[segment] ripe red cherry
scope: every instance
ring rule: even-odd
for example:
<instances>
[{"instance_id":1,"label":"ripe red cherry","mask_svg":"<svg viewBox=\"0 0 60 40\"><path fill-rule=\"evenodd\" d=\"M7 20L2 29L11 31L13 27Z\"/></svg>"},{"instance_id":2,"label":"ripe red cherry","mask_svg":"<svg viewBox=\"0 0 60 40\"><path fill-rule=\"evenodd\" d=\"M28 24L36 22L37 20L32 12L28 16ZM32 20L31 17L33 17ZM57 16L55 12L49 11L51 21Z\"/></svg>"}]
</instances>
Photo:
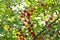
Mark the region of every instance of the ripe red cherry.
<instances>
[{"instance_id":1,"label":"ripe red cherry","mask_svg":"<svg viewBox=\"0 0 60 40\"><path fill-rule=\"evenodd\" d=\"M19 36L19 34L16 34L16 36Z\"/></svg>"},{"instance_id":2,"label":"ripe red cherry","mask_svg":"<svg viewBox=\"0 0 60 40\"><path fill-rule=\"evenodd\" d=\"M31 13L32 12L35 10L31 9Z\"/></svg>"},{"instance_id":3,"label":"ripe red cherry","mask_svg":"<svg viewBox=\"0 0 60 40\"><path fill-rule=\"evenodd\" d=\"M21 24L24 26L25 26L25 23Z\"/></svg>"},{"instance_id":4,"label":"ripe red cherry","mask_svg":"<svg viewBox=\"0 0 60 40\"><path fill-rule=\"evenodd\" d=\"M26 22L27 22L27 19L23 20Z\"/></svg>"},{"instance_id":5,"label":"ripe red cherry","mask_svg":"<svg viewBox=\"0 0 60 40\"><path fill-rule=\"evenodd\" d=\"M34 24L30 24L30 27L34 26L32 25Z\"/></svg>"},{"instance_id":6,"label":"ripe red cherry","mask_svg":"<svg viewBox=\"0 0 60 40\"><path fill-rule=\"evenodd\" d=\"M23 32L20 32L19 37L21 37Z\"/></svg>"},{"instance_id":7,"label":"ripe red cherry","mask_svg":"<svg viewBox=\"0 0 60 40\"><path fill-rule=\"evenodd\" d=\"M19 16L22 18L23 18L23 15Z\"/></svg>"},{"instance_id":8,"label":"ripe red cherry","mask_svg":"<svg viewBox=\"0 0 60 40\"><path fill-rule=\"evenodd\" d=\"M19 38L20 37L23 35L19 34Z\"/></svg>"},{"instance_id":9,"label":"ripe red cherry","mask_svg":"<svg viewBox=\"0 0 60 40\"><path fill-rule=\"evenodd\" d=\"M33 32L31 32L32 37L36 36L35 35L35 33Z\"/></svg>"},{"instance_id":10,"label":"ripe red cherry","mask_svg":"<svg viewBox=\"0 0 60 40\"><path fill-rule=\"evenodd\" d=\"M25 14L27 12L25 8L23 11Z\"/></svg>"},{"instance_id":11,"label":"ripe red cherry","mask_svg":"<svg viewBox=\"0 0 60 40\"><path fill-rule=\"evenodd\" d=\"M30 12L27 13L27 17L29 20L30 16Z\"/></svg>"},{"instance_id":12,"label":"ripe red cherry","mask_svg":"<svg viewBox=\"0 0 60 40\"><path fill-rule=\"evenodd\" d=\"M33 8L30 8L30 11L33 12L34 11Z\"/></svg>"},{"instance_id":13,"label":"ripe red cherry","mask_svg":"<svg viewBox=\"0 0 60 40\"><path fill-rule=\"evenodd\" d=\"M46 16L45 12L44 15L45 16Z\"/></svg>"},{"instance_id":14,"label":"ripe red cherry","mask_svg":"<svg viewBox=\"0 0 60 40\"><path fill-rule=\"evenodd\" d=\"M24 38L20 37L20 39L18 40L24 40Z\"/></svg>"},{"instance_id":15,"label":"ripe red cherry","mask_svg":"<svg viewBox=\"0 0 60 40\"><path fill-rule=\"evenodd\" d=\"M31 32L31 28L29 27L28 26L28 31Z\"/></svg>"},{"instance_id":16,"label":"ripe red cherry","mask_svg":"<svg viewBox=\"0 0 60 40\"><path fill-rule=\"evenodd\" d=\"M49 20L53 20L53 18L54 17L50 16Z\"/></svg>"},{"instance_id":17,"label":"ripe red cherry","mask_svg":"<svg viewBox=\"0 0 60 40\"><path fill-rule=\"evenodd\" d=\"M48 23L48 21L45 21L46 26Z\"/></svg>"},{"instance_id":18,"label":"ripe red cherry","mask_svg":"<svg viewBox=\"0 0 60 40\"><path fill-rule=\"evenodd\" d=\"M26 23L31 24L31 22L29 21Z\"/></svg>"},{"instance_id":19,"label":"ripe red cherry","mask_svg":"<svg viewBox=\"0 0 60 40\"><path fill-rule=\"evenodd\" d=\"M44 3L42 1L41 6L44 6Z\"/></svg>"}]
</instances>

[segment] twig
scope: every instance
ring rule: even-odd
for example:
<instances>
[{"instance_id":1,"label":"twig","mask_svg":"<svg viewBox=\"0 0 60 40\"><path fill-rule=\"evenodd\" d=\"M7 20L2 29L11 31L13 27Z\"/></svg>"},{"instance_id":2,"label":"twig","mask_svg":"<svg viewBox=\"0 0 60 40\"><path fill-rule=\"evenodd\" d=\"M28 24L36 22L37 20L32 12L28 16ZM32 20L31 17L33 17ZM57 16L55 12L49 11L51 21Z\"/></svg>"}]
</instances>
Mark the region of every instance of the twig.
<instances>
[{"instance_id":1,"label":"twig","mask_svg":"<svg viewBox=\"0 0 60 40\"><path fill-rule=\"evenodd\" d=\"M40 34L46 30L47 29L44 29L38 33L33 39L33 40L37 40L36 39ZM59 16L58 18L53 21L53 22L48 25L48 27L59 19Z\"/></svg>"}]
</instances>

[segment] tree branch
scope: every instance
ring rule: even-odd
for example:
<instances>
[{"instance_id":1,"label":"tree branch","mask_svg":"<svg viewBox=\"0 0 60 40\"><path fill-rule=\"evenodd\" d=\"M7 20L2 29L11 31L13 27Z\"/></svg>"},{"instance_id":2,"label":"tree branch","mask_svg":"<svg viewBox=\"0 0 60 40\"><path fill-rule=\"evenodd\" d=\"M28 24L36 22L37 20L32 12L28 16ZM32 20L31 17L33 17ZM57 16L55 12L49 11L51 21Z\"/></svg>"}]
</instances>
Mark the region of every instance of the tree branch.
<instances>
[{"instance_id":1,"label":"tree branch","mask_svg":"<svg viewBox=\"0 0 60 40\"><path fill-rule=\"evenodd\" d=\"M44 29L38 33L33 39L33 40L37 40L36 39L40 34L46 30L47 29ZM53 21L53 22L48 25L48 27L59 19L59 16L58 18Z\"/></svg>"}]
</instances>

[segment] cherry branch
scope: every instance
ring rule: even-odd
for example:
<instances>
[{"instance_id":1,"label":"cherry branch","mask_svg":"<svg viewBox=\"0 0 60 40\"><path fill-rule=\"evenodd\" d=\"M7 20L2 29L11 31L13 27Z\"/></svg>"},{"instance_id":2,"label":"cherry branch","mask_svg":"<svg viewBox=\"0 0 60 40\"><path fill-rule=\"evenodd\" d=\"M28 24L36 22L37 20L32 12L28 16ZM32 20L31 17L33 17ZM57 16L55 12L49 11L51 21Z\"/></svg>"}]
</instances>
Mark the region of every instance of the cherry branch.
<instances>
[{"instance_id":1,"label":"cherry branch","mask_svg":"<svg viewBox=\"0 0 60 40\"><path fill-rule=\"evenodd\" d=\"M33 40L37 40L36 39L40 34L46 30L47 29L44 29L38 33L33 39ZM48 27L59 19L59 16L58 18L53 21L53 22L48 25Z\"/></svg>"}]
</instances>

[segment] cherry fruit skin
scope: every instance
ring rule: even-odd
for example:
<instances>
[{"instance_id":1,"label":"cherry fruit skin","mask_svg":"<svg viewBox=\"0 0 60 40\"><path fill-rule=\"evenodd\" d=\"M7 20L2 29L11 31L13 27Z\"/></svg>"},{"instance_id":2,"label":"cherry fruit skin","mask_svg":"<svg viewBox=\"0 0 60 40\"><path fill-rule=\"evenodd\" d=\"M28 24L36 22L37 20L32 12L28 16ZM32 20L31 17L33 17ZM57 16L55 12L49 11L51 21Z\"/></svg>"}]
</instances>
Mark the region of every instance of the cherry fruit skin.
<instances>
[{"instance_id":1,"label":"cherry fruit skin","mask_svg":"<svg viewBox=\"0 0 60 40\"><path fill-rule=\"evenodd\" d=\"M45 12L44 15L45 16L46 16Z\"/></svg>"},{"instance_id":2,"label":"cherry fruit skin","mask_svg":"<svg viewBox=\"0 0 60 40\"><path fill-rule=\"evenodd\" d=\"M33 12L34 12L33 8L30 8L30 11Z\"/></svg>"},{"instance_id":3,"label":"cherry fruit skin","mask_svg":"<svg viewBox=\"0 0 60 40\"><path fill-rule=\"evenodd\" d=\"M24 26L25 26L25 23L21 24Z\"/></svg>"},{"instance_id":4,"label":"cherry fruit skin","mask_svg":"<svg viewBox=\"0 0 60 40\"><path fill-rule=\"evenodd\" d=\"M25 8L23 11L25 14L27 12Z\"/></svg>"},{"instance_id":5,"label":"cherry fruit skin","mask_svg":"<svg viewBox=\"0 0 60 40\"><path fill-rule=\"evenodd\" d=\"M20 37L20 39L18 40L24 40L24 38Z\"/></svg>"},{"instance_id":6,"label":"cherry fruit skin","mask_svg":"<svg viewBox=\"0 0 60 40\"><path fill-rule=\"evenodd\" d=\"M28 31L31 32L31 28L29 27L28 26Z\"/></svg>"},{"instance_id":7,"label":"cherry fruit skin","mask_svg":"<svg viewBox=\"0 0 60 40\"><path fill-rule=\"evenodd\" d=\"M49 20L53 20L53 19L52 15L49 19Z\"/></svg>"},{"instance_id":8,"label":"cherry fruit skin","mask_svg":"<svg viewBox=\"0 0 60 40\"><path fill-rule=\"evenodd\" d=\"M41 6L44 6L44 3L42 1Z\"/></svg>"},{"instance_id":9,"label":"cherry fruit skin","mask_svg":"<svg viewBox=\"0 0 60 40\"><path fill-rule=\"evenodd\" d=\"M48 23L48 21L45 21L46 26Z\"/></svg>"},{"instance_id":10,"label":"cherry fruit skin","mask_svg":"<svg viewBox=\"0 0 60 40\"><path fill-rule=\"evenodd\" d=\"M31 22L29 21L26 23L31 24Z\"/></svg>"},{"instance_id":11,"label":"cherry fruit skin","mask_svg":"<svg viewBox=\"0 0 60 40\"><path fill-rule=\"evenodd\" d=\"M35 33L33 32L31 32L32 37L36 36L35 35Z\"/></svg>"},{"instance_id":12,"label":"cherry fruit skin","mask_svg":"<svg viewBox=\"0 0 60 40\"><path fill-rule=\"evenodd\" d=\"M27 13L27 18L30 19L30 12Z\"/></svg>"},{"instance_id":13,"label":"cherry fruit skin","mask_svg":"<svg viewBox=\"0 0 60 40\"><path fill-rule=\"evenodd\" d=\"M16 36L19 36L19 34L16 34Z\"/></svg>"}]
</instances>

